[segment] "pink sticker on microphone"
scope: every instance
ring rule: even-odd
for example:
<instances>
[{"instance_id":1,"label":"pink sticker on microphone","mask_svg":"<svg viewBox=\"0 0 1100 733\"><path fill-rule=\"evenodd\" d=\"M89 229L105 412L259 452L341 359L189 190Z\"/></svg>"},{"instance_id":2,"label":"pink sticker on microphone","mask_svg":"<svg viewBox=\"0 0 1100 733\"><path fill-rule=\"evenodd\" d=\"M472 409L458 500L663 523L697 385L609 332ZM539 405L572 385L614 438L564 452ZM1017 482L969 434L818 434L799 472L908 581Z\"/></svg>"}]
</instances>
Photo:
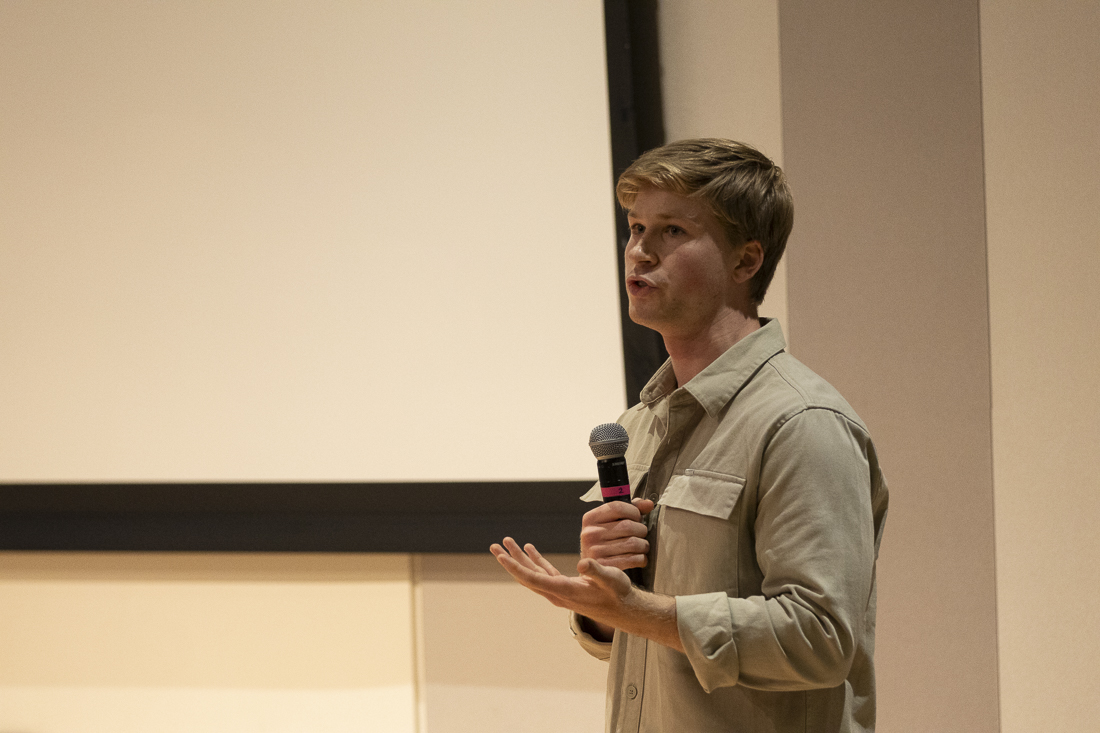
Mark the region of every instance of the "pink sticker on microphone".
<instances>
[{"instance_id":1,"label":"pink sticker on microphone","mask_svg":"<svg viewBox=\"0 0 1100 733\"><path fill-rule=\"evenodd\" d=\"M621 496L628 496L630 493L630 485L620 485L622 486L605 487L601 487L602 495L605 499Z\"/></svg>"}]
</instances>

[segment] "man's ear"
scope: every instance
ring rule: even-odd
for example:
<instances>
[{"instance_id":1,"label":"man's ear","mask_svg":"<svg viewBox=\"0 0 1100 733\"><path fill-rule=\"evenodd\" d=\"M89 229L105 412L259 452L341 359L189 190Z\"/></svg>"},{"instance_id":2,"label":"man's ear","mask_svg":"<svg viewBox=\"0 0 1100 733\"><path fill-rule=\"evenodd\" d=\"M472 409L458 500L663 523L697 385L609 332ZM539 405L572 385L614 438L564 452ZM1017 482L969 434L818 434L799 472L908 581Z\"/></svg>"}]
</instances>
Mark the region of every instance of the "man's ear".
<instances>
[{"instance_id":1,"label":"man's ear","mask_svg":"<svg viewBox=\"0 0 1100 733\"><path fill-rule=\"evenodd\" d=\"M749 281L758 272L762 265L764 256L762 245L757 240L750 240L742 246L740 252L740 258L733 271L734 281L739 284Z\"/></svg>"}]
</instances>

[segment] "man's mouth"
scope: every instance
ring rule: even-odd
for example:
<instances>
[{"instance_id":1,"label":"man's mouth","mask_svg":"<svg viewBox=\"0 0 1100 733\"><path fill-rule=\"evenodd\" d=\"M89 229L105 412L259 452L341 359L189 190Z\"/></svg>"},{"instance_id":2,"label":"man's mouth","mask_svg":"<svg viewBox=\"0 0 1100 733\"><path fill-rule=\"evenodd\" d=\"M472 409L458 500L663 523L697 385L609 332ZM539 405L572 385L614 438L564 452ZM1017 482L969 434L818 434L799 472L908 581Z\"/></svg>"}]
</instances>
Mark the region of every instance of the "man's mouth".
<instances>
[{"instance_id":1,"label":"man's mouth","mask_svg":"<svg viewBox=\"0 0 1100 733\"><path fill-rule=\"evenodd\" d=\"M640 277L631 276L626 278L626 291L628 295L644 295L652 291L654 285L648 281Z\"/></svg>"}]
</instances>

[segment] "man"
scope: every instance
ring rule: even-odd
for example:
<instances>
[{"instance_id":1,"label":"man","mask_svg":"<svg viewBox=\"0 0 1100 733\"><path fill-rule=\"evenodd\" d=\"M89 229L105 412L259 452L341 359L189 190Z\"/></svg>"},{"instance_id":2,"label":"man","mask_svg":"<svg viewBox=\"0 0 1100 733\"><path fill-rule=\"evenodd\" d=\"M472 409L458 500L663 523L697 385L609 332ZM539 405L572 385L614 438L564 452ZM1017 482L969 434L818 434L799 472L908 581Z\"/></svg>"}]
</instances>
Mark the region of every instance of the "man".
<instances>
[{"instance_id":1,"label":"man","mask_svg":"<svg viewBox=\"0 0 1100 733\"><path fill-rule=\"evenodd\" d=\"M675 142L642 155L619 179L616 195L628 212L631 232L625 255L630 318L661 333L670 356L641 393L641 403L619 418L631 438L626 457L635 494L632 503L611 501L584 514L578 578L561 575L530 544L521 549L510 537L490 550L520 583L572 612L572 630L586 651L610 662L607 695L608 731L848 732L874 730L875 564L887 508L887 491L867 429L836 390L786 352L779 324L756 316L793 224L793 203L781 170L752 147L726 140L706 139ZM642 587L632 586L623 569L644 567ZM583 498L599 501L598 485Z\"/></svg>"}]
</instances>

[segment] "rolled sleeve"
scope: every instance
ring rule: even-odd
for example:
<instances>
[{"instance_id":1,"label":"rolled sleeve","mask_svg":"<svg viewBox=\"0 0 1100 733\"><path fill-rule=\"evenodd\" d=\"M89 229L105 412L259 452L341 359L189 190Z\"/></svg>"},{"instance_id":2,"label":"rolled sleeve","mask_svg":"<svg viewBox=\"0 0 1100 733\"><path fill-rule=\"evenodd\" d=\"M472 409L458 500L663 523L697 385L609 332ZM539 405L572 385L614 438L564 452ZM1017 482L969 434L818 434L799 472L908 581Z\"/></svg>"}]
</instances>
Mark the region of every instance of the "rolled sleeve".
<instances>
[{"instance_id":1,"label":"rolled sleeve","mask_svg":"<svg viewBox=\"0 0 1100 733\"><path fill-rule=\"evenodd\" d=\"M700 684L708 693L720 687L737 684L740 666L729 604L729 597L720 591L706 594L676 597L677 624L680 638L686 654Z\"/></svg>"},{"instance_id":2,"label":"rolled sleeve","mask_svg":"<svg viewBox=\"0 0 1100 733\"><path fill-rule=\"evenodd\" d=\"M596 639L583 629L580 615L574 612L570 612L570 628L573 633L575 638L582 648L593 657L603 661L608 661L611 655L612 642L604 642Z\"/></svg>"}]
</instances>

